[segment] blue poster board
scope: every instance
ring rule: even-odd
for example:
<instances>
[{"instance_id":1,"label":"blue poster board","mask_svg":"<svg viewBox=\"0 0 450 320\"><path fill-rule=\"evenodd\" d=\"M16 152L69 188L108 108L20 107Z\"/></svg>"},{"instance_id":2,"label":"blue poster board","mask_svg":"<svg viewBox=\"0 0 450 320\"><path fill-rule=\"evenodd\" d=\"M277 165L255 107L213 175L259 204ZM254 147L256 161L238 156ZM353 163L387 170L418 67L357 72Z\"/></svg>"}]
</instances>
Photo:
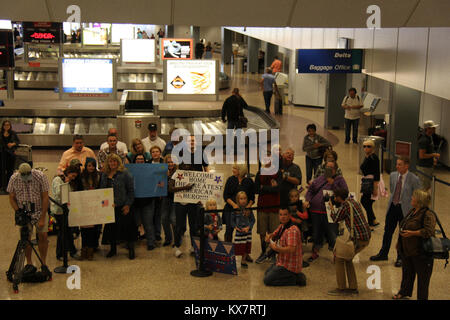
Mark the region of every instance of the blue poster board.
<instances>
[{"instance_id":1,"label":"blue poster board","mask_svg":"<svg viewBox=\"0 0 450 320\"><path fill-rule=\"evenodd\" d=\"M237 275L236 260L235 254L234 247L233 243L218 241L209 239L205 239L205 269L210 270L208 271L223 273L233 275ZM193 245L195 253L196 265L198 269L199 264L200 246L200 237L193 237Z\"/></svg>"},{"instance_id":2,"label":"blue poster board","mask_svg":"<svg viewBox=\"0 0 450 320\"><path fill-rule=\"evenodd\" d=\"M297 49L297 73L361 73L362 67L362 63L363 49Z\"/></svg>"},{"instance_id":3,"label":"blue poster board","mask_svg":"<svg viewBox=\"0 0 450 320\"><path fill-rule=\"evenodd\" d=\"M167 188L168 178L167 174L168 170L168 165L164 163L156 164L150 164L125 164L125 166L134 179L134 188L135 198L158 197L167 196Z\"/></svg>"}]
</instances>

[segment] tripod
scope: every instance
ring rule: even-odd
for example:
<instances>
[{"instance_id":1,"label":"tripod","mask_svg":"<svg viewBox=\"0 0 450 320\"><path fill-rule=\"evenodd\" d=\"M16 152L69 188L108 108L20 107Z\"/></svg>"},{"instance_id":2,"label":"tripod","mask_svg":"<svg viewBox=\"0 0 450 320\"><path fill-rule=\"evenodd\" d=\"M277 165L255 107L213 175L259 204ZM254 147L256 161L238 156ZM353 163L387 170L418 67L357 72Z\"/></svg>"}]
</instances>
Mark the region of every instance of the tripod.
<instances>
[{"instance_id":1,"label":"tripod","mask_svg":"<svg viewBox=\"0 0 450 320\"><path fill-rule=\"evenodd\" d=\"M19 293L18 286L23 280L24 275L26 275L24 271L25 254L27 246L30 246L36 255L42 267L43 263L38 253L29 239L29 230L28 226L22 226L20 230L21 237L18 243L12 260L8 271L6 272L8 280L13 283L13 287L14 293ZM44 282L45 281L49 281L53 278L51 273L42 273L45 278Z\"/></svg>"}]
</instances>

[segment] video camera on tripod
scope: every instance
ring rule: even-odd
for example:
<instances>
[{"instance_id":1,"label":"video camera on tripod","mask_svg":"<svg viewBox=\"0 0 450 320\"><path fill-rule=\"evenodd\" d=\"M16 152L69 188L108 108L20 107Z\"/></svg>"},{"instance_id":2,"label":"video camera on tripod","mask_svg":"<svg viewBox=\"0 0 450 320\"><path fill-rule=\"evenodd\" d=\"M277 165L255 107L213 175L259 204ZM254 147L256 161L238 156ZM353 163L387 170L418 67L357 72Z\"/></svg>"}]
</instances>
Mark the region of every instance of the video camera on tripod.
<instances>
[{"instance_id":1,"label":"video camera on tripod","mask_svg":"<svg viewBox=\"0 0 450 320\"><path fill-rule=\"evenodd\" d=\"M19 208L15 213L15 223L17 226L24 227L31 223L31 216L34 212L35 208L35 204L30 202L23 202L22 204L22 208Z\"/></svg>"}]
</instances>

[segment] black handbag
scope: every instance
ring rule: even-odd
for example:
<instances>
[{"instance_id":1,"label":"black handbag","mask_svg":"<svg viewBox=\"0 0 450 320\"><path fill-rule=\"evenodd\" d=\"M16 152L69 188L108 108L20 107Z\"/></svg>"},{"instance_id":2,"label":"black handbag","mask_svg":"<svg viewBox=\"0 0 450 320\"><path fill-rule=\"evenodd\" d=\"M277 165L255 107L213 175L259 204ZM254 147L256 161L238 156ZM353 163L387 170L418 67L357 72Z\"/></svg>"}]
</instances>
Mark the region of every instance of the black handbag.
<instances>
[{"instance_id":1,"label":"black handbag","mask_svg":"<svg viewBox=\"0 0 450 320\"><path fill-rule=\"evenodd\" d=\"M442 259L447 260L444 267L445 269L448 263L450 246L450 241L447 237L439 220L436 213L432 210L430 210L434 215L439 226L443 237L442 238L432 237L423 240L422 247L423 250L426 255L430 256L434 259Z\"/></svg>"},{"instance_id":2,"label":"black handbag","mask_svg":"<svg viewBox=\"0 0 450 320\"><path fill-rule=\"evenodd\" d=\"M360 192L363 194L372 194L373 192L374 179L372 178L362 178L361 183L361 188Z\"/></svg>"}]
</instances>

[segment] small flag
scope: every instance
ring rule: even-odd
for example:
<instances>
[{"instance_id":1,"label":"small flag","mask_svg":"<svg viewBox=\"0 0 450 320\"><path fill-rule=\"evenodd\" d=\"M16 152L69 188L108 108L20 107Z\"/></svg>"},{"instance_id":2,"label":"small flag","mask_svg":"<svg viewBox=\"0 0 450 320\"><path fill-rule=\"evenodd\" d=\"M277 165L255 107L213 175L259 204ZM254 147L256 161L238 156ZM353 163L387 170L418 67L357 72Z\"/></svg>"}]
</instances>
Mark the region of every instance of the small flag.
<instances>
[{"instance_id":1,"label":"small flag","mask_svg":"<svg viewBox=\"0 0 450 320\"><path fill-rule=\"evenodd\" d=\"M102 207L108 207L108 203L109 205L108 200L103 200L102 203Z\"/></svg>"}]
</instances>

